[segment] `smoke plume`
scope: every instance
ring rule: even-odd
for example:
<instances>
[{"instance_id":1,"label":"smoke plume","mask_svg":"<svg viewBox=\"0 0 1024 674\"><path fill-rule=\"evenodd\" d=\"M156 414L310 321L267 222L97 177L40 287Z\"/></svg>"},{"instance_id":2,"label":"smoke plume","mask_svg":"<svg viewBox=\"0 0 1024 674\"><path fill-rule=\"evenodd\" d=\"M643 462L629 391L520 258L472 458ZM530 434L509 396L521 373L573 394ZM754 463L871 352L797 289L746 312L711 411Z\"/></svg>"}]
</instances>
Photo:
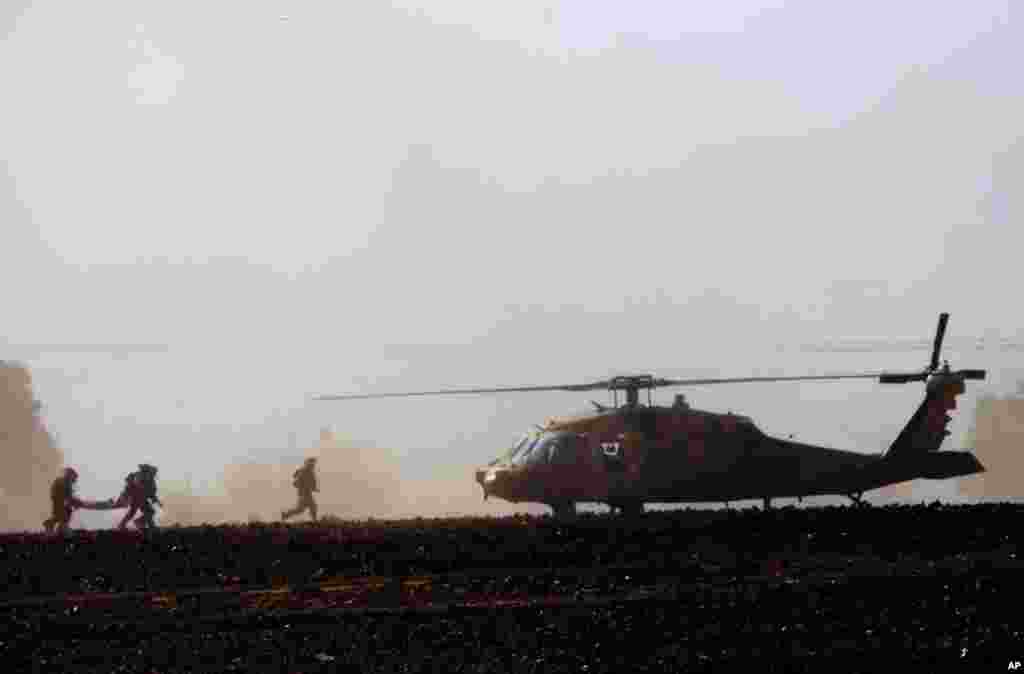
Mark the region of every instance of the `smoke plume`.
<instances>
[{"instance_id":1,"label":"smoke plume","mask_svg":"<svg viewBox=\"0 0 1024 674\"><path fill-rule=\"evenodd\" d=\"M0 503L0 530L21 530L38 529L48 513L48 491L50 483L58 474L64 462L63 452L56 445L41 416L42 404L35 399L29 370L21 364L0 361Z\"/></svg>"}]
</instances>

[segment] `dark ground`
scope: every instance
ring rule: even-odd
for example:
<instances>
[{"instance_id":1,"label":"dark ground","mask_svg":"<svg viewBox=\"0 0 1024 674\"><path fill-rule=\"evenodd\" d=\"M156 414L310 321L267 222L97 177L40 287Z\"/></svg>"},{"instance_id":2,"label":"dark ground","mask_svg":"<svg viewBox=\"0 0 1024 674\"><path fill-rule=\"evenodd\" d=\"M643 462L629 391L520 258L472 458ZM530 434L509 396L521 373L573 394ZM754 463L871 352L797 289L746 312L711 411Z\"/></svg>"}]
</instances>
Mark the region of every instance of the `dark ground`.
<instances>
[{"instance_id":1,"label":"dark ground","mask_svg":"<svg viewBox=\"0 0 1024 674\"><path fill-rule=\"evenodd\" d=\"M870 671L908 670L1011 671L1013 661L1024 660L1024 622L1018 614L1022 505L988 505L661 512L634 518L584 515L571 522L532 517L331 523L314 526L221 526L139 532L78 532L66 537L25 534L0 535L0 653L5 671L96 672L271 671L615 672L636 671Z\"/></svg>"}]
</instances>

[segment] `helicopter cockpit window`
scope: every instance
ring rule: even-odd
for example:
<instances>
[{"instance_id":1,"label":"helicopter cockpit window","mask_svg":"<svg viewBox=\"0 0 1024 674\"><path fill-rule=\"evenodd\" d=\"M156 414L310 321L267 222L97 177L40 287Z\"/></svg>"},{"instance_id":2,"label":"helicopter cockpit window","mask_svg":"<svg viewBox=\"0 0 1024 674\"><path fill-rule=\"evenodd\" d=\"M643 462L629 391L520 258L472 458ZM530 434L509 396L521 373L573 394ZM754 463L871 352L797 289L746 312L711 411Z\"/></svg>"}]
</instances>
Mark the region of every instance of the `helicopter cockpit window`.
<instances>
[{"instance_id":1,"label":"helicopter cockpit window","mask_svg":"<svg viewBox=\"0 0 1024 674\"><path fill-rule=\"evenodd\" d=\"M556 452L556 446L558 439L558 435L548 435L542 439L541 443L534 449L535 459L530 463L550 463Z\"/></svg>"},{"instance_id":2,"label":"helicopter cockpit window","mask_svg":"<svg viewBox=\"0 0 1024 674\"><path fill-rule=\"evenodd\" d=\"M574 463L576 459L574 446L572 442L574 434L565 432L543 433L527 448L520 451L512 461L517 464L522 465L555 464L567 464Z\"/></svg>"},{"instance_id":3,"label":"helicopter cockpit window","mask_svg":"<svg viewBox=\"0 0 1024 674\"><path fill-rule=\"evenodd\" d=\"M577 436L572 433L565 432L554 435L550 438L547 445L548 449L548 462L552 464L561 465L566 465L575 464L577 457L577 445L576 440Z\"/></svg>"},{"instance_id":4,"label":"helicopter cockpit window","mask_svg":"<svg viewBox=\"0 0 1024 674\"><path fill-rule=\"evenodd\" d=\"M543 433L529 433L523 436L503 455L499 458L494 460L491 465L496 465L500 463L517 466L544 464L572 464L576 462L578 449L577 435L570 432L545 432Z\"/></svg>"},{"instance_id":5,"label":"helicopter cockpit window","mask_svg":"<svg viewBox=\"0 0 1024 674\"><path fill-rule=\"evenodd\" d=\"M572 442L573 434L564 432L552 433L548 432L523 436L498 462L503 462L513 465L531 465L555 463L571 463L575 462L574 446Z\"/></svg>"},{"instance_id":6,"label":"helicopter cockpit window","mask_svg":"<svg viewBox=\"0 0 1024 674\"><path fill-rule=\"evenodd\" d=\"M509 453L508 458L510 461L514 461L517 456L525 451L528 451L532 441L536 438L530 434L524 434L513 447Z\"/></svg>"},{"instance_id":7,"label":"helicopter cockpit window","mask_svg":"<svg viewBox=\"0 0 1024 674\"><path fill-rule=\"evenodd\" d=\"M514 447L506 457L506 461L513 465L528 465L546 461L547 452L544 448L544 442L548 435L534 433L526 436Z\"/></svg>"},{"instance_id":8,"label":"helicopter cockpit window","mask_svg":"<svg viewBox=\"0 0 1024 674\"><path fill-rule=\"evenodd\" d=\"M528 465L542 464L548 462L550 453L550 447L552 436L548 434L544 434L537 437L535 441L531 443L529 450L521 453L517 463Z\"/></svg>"},{"instance_id":9,"label":"helicopter cockpit window","mask_svg":"<svg viewBox=\"0 0 1024 674\"><path fill-rule=\"evenodd\" d=\"M526 454L528 454L530 449L536 442L538 438L537 433L526 433L519 438L512 447L499 458L492 462L491 464L506 463L515 465L521 463Z\"/></svg>"}]
</instances>

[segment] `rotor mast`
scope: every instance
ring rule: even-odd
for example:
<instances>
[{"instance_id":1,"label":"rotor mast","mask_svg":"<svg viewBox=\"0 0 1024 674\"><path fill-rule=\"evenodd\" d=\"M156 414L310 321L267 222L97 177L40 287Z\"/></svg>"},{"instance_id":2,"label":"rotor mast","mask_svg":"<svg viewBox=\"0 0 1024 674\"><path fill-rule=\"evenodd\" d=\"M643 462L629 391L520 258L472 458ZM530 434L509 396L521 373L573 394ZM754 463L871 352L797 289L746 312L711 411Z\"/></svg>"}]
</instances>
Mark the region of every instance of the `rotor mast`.
<instances>
[{"instance_id":1,"label":"rotor mast","mask_svg":"<svg viewBox=\"0 0 1024 674\"><path fill-rule=\"evenodd\" d=\"M631 376L620 376L611 378L608 382L608 388L613 394L613 400L616 407L618 406L618 391L624 391L626 398L625 407L632 408L639 406L639 393L640 389L645 389L648 393L648 405L651 405L651 389L657 385L652 375L633 375Z\"/></svg>"}]
</instances>

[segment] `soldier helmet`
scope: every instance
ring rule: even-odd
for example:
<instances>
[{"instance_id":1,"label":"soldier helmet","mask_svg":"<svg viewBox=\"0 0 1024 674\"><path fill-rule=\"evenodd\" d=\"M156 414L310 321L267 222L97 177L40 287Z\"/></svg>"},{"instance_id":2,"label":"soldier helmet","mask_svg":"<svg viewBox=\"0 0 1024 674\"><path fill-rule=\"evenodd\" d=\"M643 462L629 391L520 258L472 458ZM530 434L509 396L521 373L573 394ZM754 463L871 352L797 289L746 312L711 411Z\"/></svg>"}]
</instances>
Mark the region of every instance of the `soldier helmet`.
<instances>
[{"instance_id":1,"label":"soldier helmet","mask_svg":"<svg viewBox=\"0 0 1024 674\"><path fill-rule=\"evenodd\" d=\"M316 463L317 459L314 457L310 457L305 460L306 465L312 465Z\"/></svg>"},{"instance_id":2,"label":"soldier helmet","mask_svg":"<svg viewBox=\"0 0 1024 674\"><path fill-rule=\"evenodd\" d=\"M78 478L78 474L76 470L71 467L67 467L64 471L65 476L70 479L74 480Z\"/></svg>"},{"instance_id":3,"label":"soldier helmet","mask_svg":"<svg viewBox=\"0 0 1024 674\"><path fill-rule=\"evenodd\" d=\"M141 472L146 473L153 473L153 474L157 473L157 469L155 466L148 464L139 464L139 468Z\"/></svg>"}]
</instances>

